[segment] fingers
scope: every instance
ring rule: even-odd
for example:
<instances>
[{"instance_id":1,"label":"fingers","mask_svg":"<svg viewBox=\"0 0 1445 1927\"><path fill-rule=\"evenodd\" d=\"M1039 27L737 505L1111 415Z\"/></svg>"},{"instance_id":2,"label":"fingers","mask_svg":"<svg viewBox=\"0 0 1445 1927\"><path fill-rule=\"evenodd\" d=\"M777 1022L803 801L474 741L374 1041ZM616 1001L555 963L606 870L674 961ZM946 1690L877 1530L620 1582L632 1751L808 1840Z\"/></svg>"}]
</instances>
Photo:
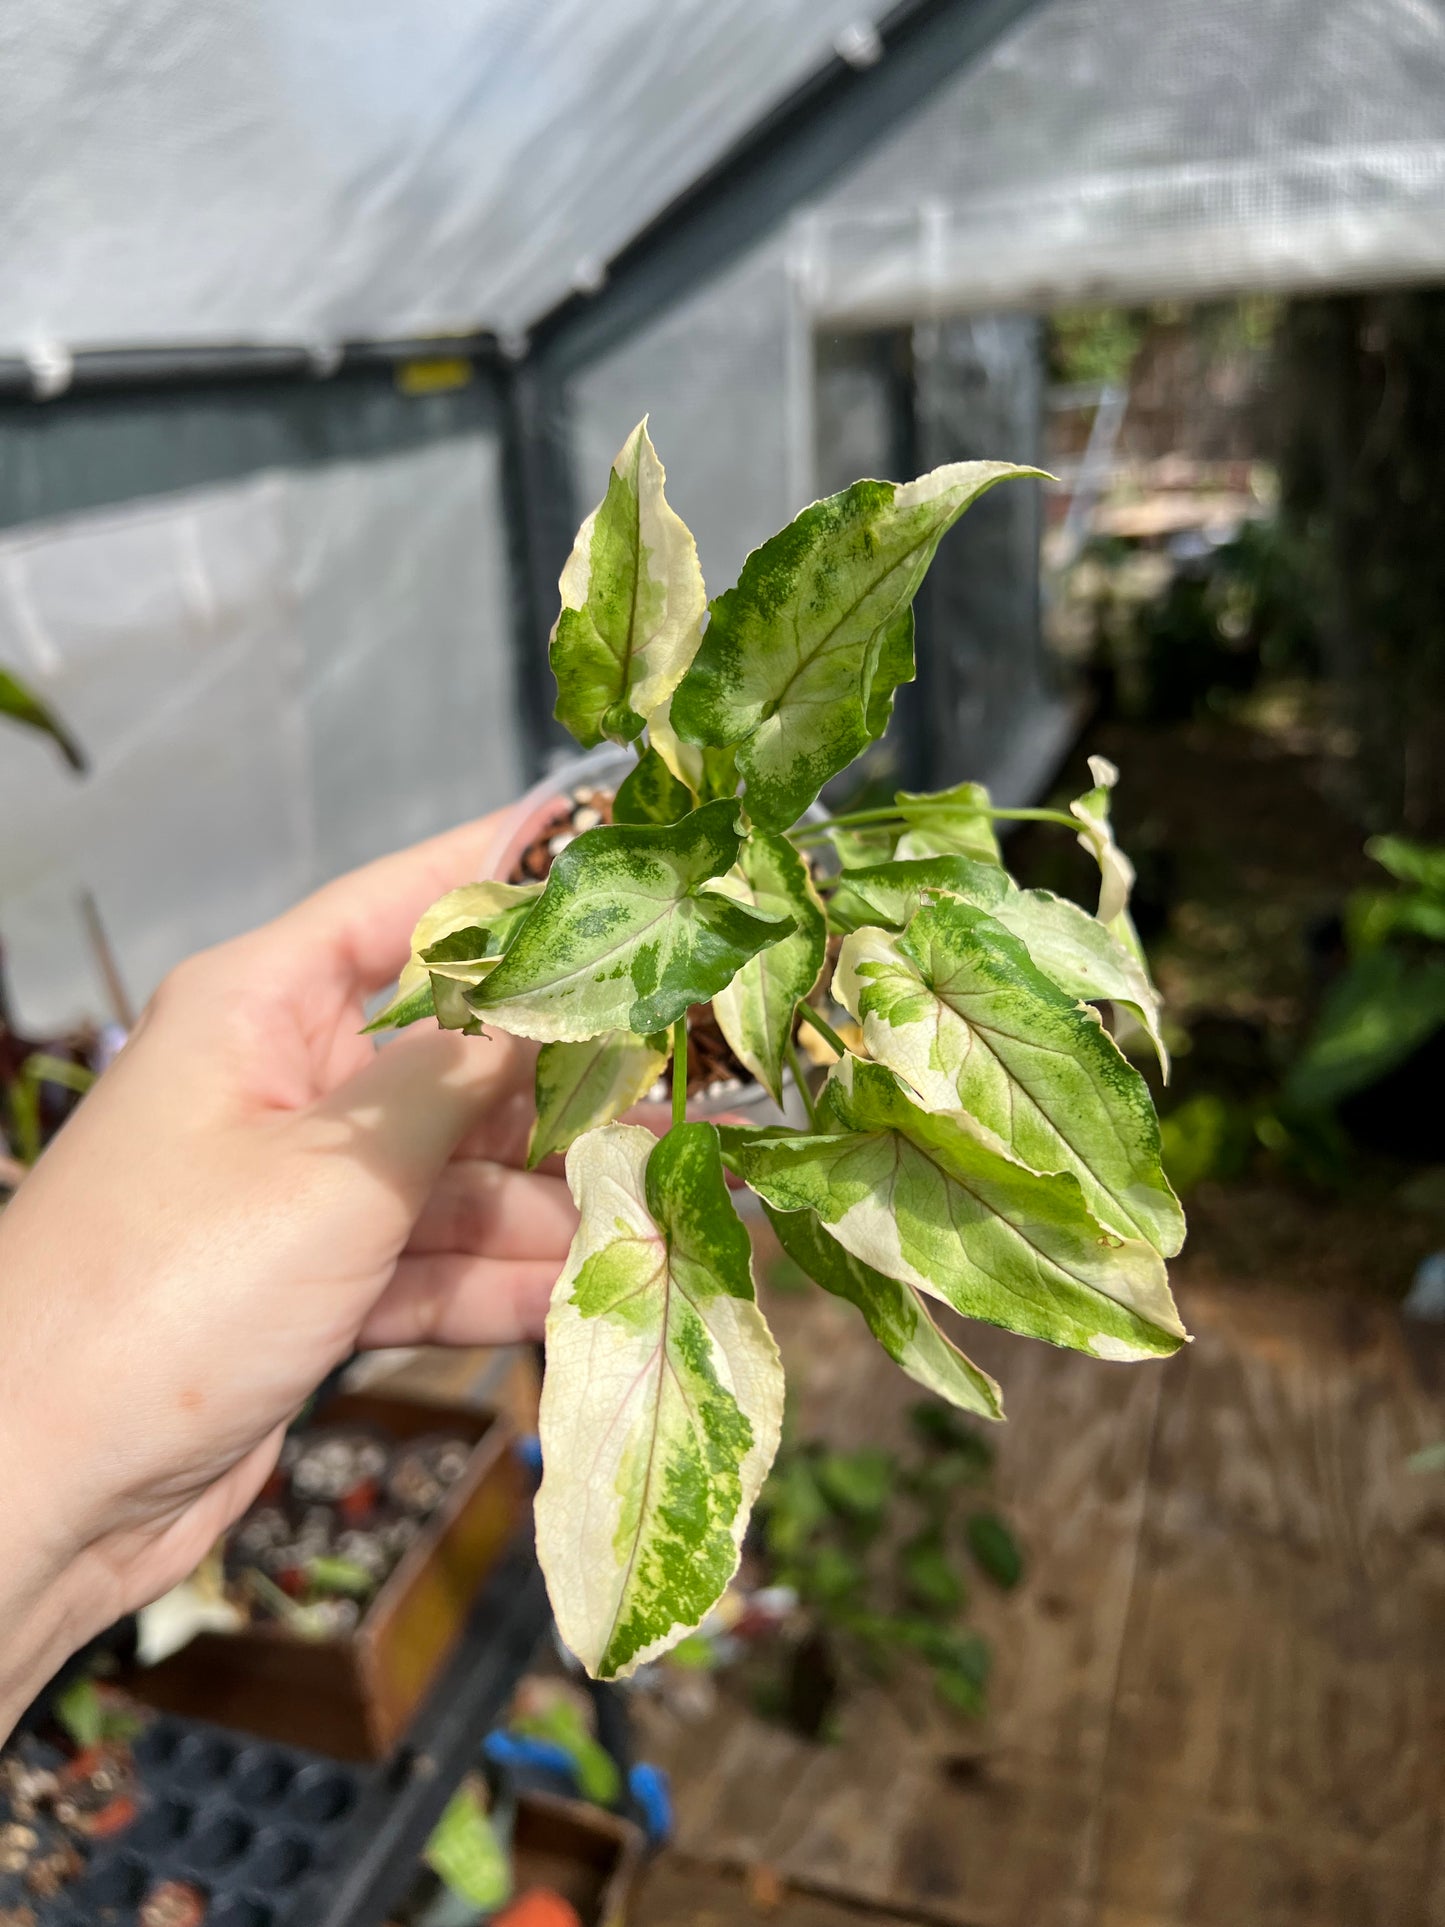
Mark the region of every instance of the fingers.
<instances>
[{"instance_id":1,"label":"fingers","mask_svg":"<svg viewBox=\"0 0 1445 1927\"><path fill-rule=\"evenodd\" d=\"M392 982L408 956L411 932L423 912L444 893L481 876L505 834L514 811L504 809L372 863L330 883L267 927L265 933L284 954L310 960L313 972L321 965L365 994Z\"/></svg>"},{"instance_id":2,"label":"fingers","mask_svg":"<svg viewBox=\"0 0 1445 1927\"><path fill-rule=\"evenodd\" d=\"M552 1290L561 1268L557 1261L490 1259L452 1252L402 1257L393 1280L364 1323L357 1343L363 1350L423 1344L470 1345L502 1345L540 1338Z\"/></svg>"},{"instance_id":3,"label":"fingers","mask_svg":"<svg viewBox=\"0 0 1445 1927\"><path fill-rule=\"evenodd\" d=\"M577 1213L564 1179L519 1171L479 1159L455 1159L442 1173L419 1218L407 1248L409 1255L468 1254L506 1260L542 1260L560 1270L577 1224Z\"/></svg>"},{"instance_id":4,"label":"fingers","mask_svg":"<svg viewBox=\"0 0 1445 1927\"><path fill-rule=\"evenodd\" d=\"M420 1026L377 1051L368 1065L309 1111L304 1126L320 1151L344 1153L367 1166L397 1193L413 1214L418 1214L460 1141L494 1110L505 1110L517 1095L530 1089L534 1051L501 1032L480 1040Z\"/></svg>"}]
</instances>

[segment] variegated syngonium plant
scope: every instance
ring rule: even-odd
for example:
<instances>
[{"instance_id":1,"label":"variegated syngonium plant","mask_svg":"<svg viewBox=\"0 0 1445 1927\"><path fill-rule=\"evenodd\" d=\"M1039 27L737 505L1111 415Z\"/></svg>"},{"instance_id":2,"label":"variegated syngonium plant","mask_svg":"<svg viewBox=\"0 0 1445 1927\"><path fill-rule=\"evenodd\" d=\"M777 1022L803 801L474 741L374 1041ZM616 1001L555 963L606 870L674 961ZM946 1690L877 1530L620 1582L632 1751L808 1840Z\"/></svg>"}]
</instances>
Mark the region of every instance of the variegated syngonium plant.
<instances>
[{"instance_id":1,"label":"variegated syngonium plant","mask_svg":"<svg viewBox=\"0 0 1445 1927\"><path fill-rule=\"evenodd\" d=\"M562 1151L581 1223L548 1317L537 1541L562 1637L595 1676L624 1676L695 1628L733 1576L747 1519L778 1444L784 1381L724 1172L755 1191L787 1252L825 1289L853 1303L887 1353L927 1390L980 1417L1002 1417L1000 1388L936 1324L931 1304L1113 1361L1169 1355L1185 1340L1164 1270L1185 1235L1148 1089L1101 1020L1101 1005L1163 1052L1158 1001L1127 914L1132 873L1109 827L1112 767L1095 758L1093 788L1064 813L995 810L978 784L797 827L825 785L885 731L897 686L914 675L912 602L942 536L987 488L1039 472L1002 463L952 464L905 485L866 480L810 507L748 557L737 584L708 605L693 538L664 498L664 473L643 423L629 437L565 567L551 651L560 718L583 744L632 744L638 761L616 792L612 823L583 831L557 856L545 884L464 883L426 915L383 1029L427 1017L480 1035L487 1024L539 1041L532 1162ZM666 1136L618 1121L684 1053L688 1009L708 1000L734 1054L779 1101L790 1068L811 1119L806 1129L728 1128L684 1120L681 1073ZM1013 881L1002 866L993 820L1012 813L1052 819L1075 833L1102 873L1098 914ZM809 1094L796 1054L800 1023L837 1053L820 1095ZM841 942L829 988L846 1044L821 1009L830 934Z\"/></svg>"}]
</instances>

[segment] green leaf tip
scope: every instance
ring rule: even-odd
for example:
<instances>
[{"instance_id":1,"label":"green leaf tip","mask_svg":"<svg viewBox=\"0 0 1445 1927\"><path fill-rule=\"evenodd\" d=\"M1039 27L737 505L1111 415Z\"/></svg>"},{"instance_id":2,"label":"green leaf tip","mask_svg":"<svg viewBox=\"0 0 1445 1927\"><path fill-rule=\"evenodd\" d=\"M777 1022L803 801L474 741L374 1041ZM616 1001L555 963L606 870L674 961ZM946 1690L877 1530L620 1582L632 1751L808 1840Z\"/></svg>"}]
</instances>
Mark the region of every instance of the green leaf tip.
<instances>
[{"instance_id":1,"label":"green leaf tip","mask_svg":"<svg viewBox=\"0 0 1445 1927\"><path fill-rule=\"evenodd\" d=\"M748 557L737 585L712 603L709 627L671 702L671 725L685 742L735 749L751 816L760 827L783 831L800 817L830 778L843 771L886 725L895 688L914 674L910 606L942 536L976 499L999 481L1041 474L1009 463L951 464L905 485L865 480L810 507Z\"/></svg>"},{"instance_id":2,"label":"green leaf tip","mask_svg":"<svg viewBox=\"0 0 1445 1927\"><path fill-rule=\"evenodd\" d=\"M665 705L695 653L707 604L694 539L666 501L664 472L643 421L633 430L614 461L604 499L582 525L559 582L562 607L552 633L549 654L558 689L555 715L585 747L609 738L623 744L639 737L650 714Z\"/></svg>"}]
</instances>

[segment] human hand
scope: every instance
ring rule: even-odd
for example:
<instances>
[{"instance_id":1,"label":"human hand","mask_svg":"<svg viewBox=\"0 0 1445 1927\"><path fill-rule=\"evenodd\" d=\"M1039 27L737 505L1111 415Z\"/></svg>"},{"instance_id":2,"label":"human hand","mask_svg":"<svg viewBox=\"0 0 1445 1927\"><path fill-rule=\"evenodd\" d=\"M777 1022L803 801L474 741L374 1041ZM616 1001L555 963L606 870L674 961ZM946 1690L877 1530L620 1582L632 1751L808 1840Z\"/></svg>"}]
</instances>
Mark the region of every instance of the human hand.
<instances>
[{"instance_id":1,"label":"human hand","mask_svg":"<svg viewBox=\"0 0 1445 1927\"><path fill-rule=\"evenodd\" d=\"M0 1734L71 1649L183 1578L260 1489L276 1461L285 1427L327 1372L359 1346L508 1342L538 1334L576 1222L564 1181L524 1170L535 1049L502 1033L478 1040L419 1026L378 1050L361 1033L364 999L397 975L415 919L434 898L479 871L499 829L493 817L343 877L270 925L188 960L163 983L126 1046L0 1215L0 1525L12 1572L0 1579Z\"/></svg>"}]
</instances>

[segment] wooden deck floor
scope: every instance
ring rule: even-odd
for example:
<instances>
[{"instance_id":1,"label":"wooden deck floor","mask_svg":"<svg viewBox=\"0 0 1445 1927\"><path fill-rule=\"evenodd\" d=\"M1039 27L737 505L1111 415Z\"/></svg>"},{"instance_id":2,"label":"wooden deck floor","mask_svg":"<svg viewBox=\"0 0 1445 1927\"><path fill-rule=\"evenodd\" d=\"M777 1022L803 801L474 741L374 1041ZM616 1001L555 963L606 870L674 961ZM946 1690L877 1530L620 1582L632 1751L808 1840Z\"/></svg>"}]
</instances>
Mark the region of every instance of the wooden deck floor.
<instances>
[{"instance_id":1,"label":"wooden deck floor","mask_svg":"<svg viewBox=\"0 0 1445 1927\"><path fill-rule=\"evenodd\" d=\"M980 1727L948 1722L905 1691L854 1696L837 1745L813 1747L726 1705L697 1725L653 1711L644 1749L672 1769L680 1829L633 1915L635 1927L710 1927L768 1917L782 1927L933 1922L938 1927L1443 1927L1445 1897L1445 1477L1408 1473L1407 1455L1445 1431L1445 1347L1374 1303L1196 1289L1182 1304L1196 1343L1167 1366L1110 1367L990 1332L969 1346L1004 1382L1012 1422L1001 1435L999 1492L1030 1554L1031 1578L1015 1596L980 1600L979 1616L997 1649L991 1714ZM792 1378L803 1378L806 1424L843 1440L894 1435L910 1393L846 1308L816 1296L774 1305Z\"/></svg>"}]
</instances>

